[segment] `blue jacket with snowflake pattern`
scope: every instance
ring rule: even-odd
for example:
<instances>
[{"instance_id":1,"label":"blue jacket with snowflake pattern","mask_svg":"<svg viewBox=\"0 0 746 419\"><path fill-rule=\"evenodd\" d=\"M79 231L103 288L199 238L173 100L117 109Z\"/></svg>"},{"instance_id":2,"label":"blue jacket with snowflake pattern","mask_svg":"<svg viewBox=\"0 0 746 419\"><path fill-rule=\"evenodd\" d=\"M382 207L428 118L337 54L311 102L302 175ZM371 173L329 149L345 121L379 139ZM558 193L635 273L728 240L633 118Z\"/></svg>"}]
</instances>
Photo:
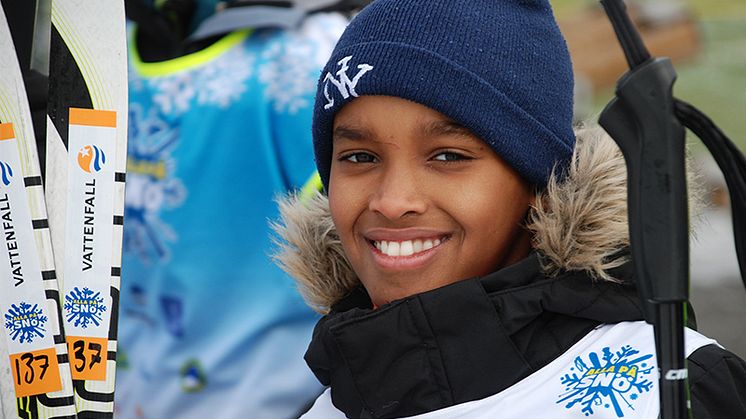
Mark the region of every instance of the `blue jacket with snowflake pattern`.
<instances>
[{"instance_id":1,"label":"blue jacket with snowflake pattern","mask_svg":"<svg viewBox=\"0 0 746 419\"><path fill-rule=\"evenodd\" d=\"M303 350L318 316L304 305L291 280L270 261L271 240L268 221L277 216L275 196L301 187L314 172L311 142L311 114L316 77L348 20L336 12L311 15L295 30L266 29L231 33L201 51L163 62L143 64L134 46L130 55L130 123L120 327L120 355L116 404L118 417L179 418L231 417L274 418L293 417L322 390L302 361Z\"/></svg>"}]
</instances>

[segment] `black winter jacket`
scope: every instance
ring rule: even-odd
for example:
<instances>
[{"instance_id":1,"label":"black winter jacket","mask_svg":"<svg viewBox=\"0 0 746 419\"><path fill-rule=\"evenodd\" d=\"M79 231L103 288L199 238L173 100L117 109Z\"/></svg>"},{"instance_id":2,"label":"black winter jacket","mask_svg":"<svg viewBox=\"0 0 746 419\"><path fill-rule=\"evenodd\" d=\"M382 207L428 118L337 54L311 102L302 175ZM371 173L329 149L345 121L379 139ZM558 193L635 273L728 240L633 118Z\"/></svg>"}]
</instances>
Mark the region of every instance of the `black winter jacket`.
<instances>
[{"instance_id":1,"label":"black winter jacket","mask_svg":"<svg viewBox=\"0 0 746 419\"><path fill-rule=\"evenodd\" d=\"M582 272L570 272L548 279L542 273L538 255L534 254L522 262L483 278L465 281L398 301L374 310L364 290L360 289L341 301L318 324L305 359L322 383L331 387L334 406L352 418L387 418L411 416L485 398L502 392L541 369L567 351L599 325L642 320L644 315L627 265L613 272L623 283L595 282ZM716 344L707 344L695 350L688 358L693 418L746 418L746 362ZM625 417L635 417L630 409L619 409ZM556 378L555 388L560 388L560 377ZM691 312L689 328L695 326ZM578 406L574 413L583 414Z\"/></svg>"},{"instance_id":2,"label":"black winter jacket","mask_svg":"<svg viewBox=\"0 0 746 419\"><path fill-rule=\"evenodd\" d=\"M576 131L577 146L567 175L551 179L547 188L540 192L527 227L532 231L535 252L522 261L483 278L467 280L391 303L375 310L346 259L332 222L325 196L281 201L282 223L276 228L284 240L277 259L296 280L310 305L327 315L319 321L306 356L307 362L321 382L332 389L321 397L306 417L390 418L425 414L425 418L478 417L636 417L658 417L653 328L645 324L627 253L626 168L617 146L597 127ZM746 363L705 337L689 329L687 333L689 380L694 418L746 418ZM534 403L538 413L519 408ZM689 315L689 327L694 329L694 318Z\"/></svg>"}]
</instances>

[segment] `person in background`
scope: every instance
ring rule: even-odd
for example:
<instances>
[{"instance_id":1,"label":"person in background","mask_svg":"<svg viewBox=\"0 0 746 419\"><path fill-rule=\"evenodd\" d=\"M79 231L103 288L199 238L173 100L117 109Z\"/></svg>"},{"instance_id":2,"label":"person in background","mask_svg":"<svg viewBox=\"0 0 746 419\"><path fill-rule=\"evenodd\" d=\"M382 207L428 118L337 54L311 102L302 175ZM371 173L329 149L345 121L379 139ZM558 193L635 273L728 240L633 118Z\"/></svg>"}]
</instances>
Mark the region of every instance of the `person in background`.
<instances>
[{"instance_id":1,"label":"person in background","mask_svg":"<svg viewBox=\"0 0 746 419\"><path fill-rule=\"evenodd\" d=\"M316 78L348 20L349 6L335 8L336 2L301 2L273 7L245 2L231 2L168 0L155 5L135 0L127 1L127 14L134 21L130 26L130 116L127 176L116 401L117 418L296 418L322 389L303 364L302 355L318 316L304 305L292 281L269 260L271 244L267 221L277 216L275 196L301 188L314 172L310 129Z\"/></svg>"}]
</instances>

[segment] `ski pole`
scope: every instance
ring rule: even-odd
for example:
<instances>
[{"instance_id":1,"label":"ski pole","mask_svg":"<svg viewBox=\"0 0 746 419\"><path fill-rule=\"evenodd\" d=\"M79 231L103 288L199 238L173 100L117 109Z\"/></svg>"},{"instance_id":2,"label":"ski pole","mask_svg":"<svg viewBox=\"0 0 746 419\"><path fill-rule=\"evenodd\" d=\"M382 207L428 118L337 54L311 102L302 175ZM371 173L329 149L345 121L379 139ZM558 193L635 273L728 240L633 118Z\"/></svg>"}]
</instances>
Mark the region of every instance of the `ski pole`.
<instances>
[{"instance_id":1,"label":"ski pole","mask_svg":"<svg viewBox=\"0 0 746 419\"><path fill-rule=\"evenodd\" d=\"M624 51L630 69L618 82L615 97L603 111L598 122L615 140L624 154L628 170L628 208L631 252L637 281L645 310L646 320L654 325L657 356L660 374L660 417L664 419L682 419L688 417L689 405L686 379L687 375L684 352L684 311L688 296L689 265L688 260L688 215L684 144L685 131L675 116L672 89L676 74L669 59L652 57L646 49L621 0L601 0Z\"/></svg>"}]
</instances>

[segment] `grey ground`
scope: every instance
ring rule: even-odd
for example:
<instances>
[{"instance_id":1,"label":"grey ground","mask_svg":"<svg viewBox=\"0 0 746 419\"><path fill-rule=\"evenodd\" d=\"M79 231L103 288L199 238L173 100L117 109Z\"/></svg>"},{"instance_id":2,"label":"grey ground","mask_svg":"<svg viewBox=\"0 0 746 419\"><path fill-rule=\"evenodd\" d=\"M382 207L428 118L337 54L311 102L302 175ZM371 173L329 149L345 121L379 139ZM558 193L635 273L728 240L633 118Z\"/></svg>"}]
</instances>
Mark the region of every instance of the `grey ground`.
<instances>
[{"instance_id":1,"label":"grey ground","mask_svg":"<svg viewBox=\"0 0 746 419\"><path fill-rule=\"evenodd\" d=\"M691 291L690 298L696 314L699 332L715 339L726 348L746 359L746 288L741 281L734 246L732 225L729 211L725 209L714 209L705 213L704 218L697 228L696 238L691 242Z\"/></svg>"}]
</instances>

